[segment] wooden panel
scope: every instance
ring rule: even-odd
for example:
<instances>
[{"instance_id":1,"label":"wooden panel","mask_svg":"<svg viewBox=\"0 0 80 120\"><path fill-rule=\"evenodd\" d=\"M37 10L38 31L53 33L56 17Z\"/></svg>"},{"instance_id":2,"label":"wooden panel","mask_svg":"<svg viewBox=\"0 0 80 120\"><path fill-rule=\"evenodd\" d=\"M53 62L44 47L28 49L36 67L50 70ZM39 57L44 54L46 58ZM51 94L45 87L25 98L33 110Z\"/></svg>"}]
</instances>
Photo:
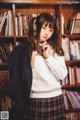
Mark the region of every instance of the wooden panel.
<instances>
[{"instance_id":1,"label":"wooden panel","mask_svg":"<svg viewBox=\"0 0 80 120\"><path fill-rule=\"evenodd\" d=\"M51 13L55 15L55 10L53 8L49 7L43 6L43 8L39 6L37 7L31 7L23 9L19 8L20 9L16 9L16 13L17 15L19 11L22 15L25 14L34 14L32 13L37 14L44 12L46 12Z\"/></svg>"},{"instance_id":2,"label":"wooden panel","mask_svg":"<svg viewBox=\"0 0 80 120\"><path fill-rule=\"evenodd\" d=\"M0 9L0 14L3 14L9 10L10 9Z\"/></svg>"},{"instance_id":3,"label":"wooden panel","mask_svg":"<svg viewBox=\"0 0 80 120\"><path fill-rule=\"evenodd\" d=\"M3 2L8 3L22 3L20 4L24 3L35 4L54 4L59 3L57 4L61 3L59 4L65 3L70 4L68 3L73 3L74 4L79 2L79 0L73 0L75 1L71 0L0 0L0 2L5 3Z\"/></svg>"},{"instance_id":4,"label":"wooden panel","mask_svg":"<svg viewBox=\"0 0 80 120\"><path fill-rule=\"evenodd\" d=\"M65 20L65 27L66 27L69 19L73 18L74 14L80 12L80 8L79 7L80 5L78 4L74 5L63 5L61 11L61 13L63 13Z\"/></svg>"},{"instance_id":5,"label":"wooden panel","mask_svg":"<svg viewBox=\"0 0 80 120\"><path fill-rule=\"evenodd\" d=\"M57 2L59 0L0 0L0 2L13 3L25 3L38 4L52 4L53 2L53 4Z\"/></svg>"}]
</instances>

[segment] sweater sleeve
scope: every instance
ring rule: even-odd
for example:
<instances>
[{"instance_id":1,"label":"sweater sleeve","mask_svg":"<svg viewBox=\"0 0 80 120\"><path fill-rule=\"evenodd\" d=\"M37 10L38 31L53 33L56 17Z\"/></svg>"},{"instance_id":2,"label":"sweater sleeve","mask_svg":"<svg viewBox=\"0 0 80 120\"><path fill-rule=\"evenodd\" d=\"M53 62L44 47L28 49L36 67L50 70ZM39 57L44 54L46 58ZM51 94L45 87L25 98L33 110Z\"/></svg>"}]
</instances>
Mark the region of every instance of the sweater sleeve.
<instances>
[{"instance_id":1,"label":"sweater sleeve","mask_svg":"<svg viewBox=\"0 0 80 120\"><path fill-rule=\"evenodd\" d=\"M65 63L64 56L58 56L54 57L51 55L46 59L45 60L45 61L47 65L50 69L55 75L58 79L63 80L64 80L64 79L67 75L68 71Z\"/></svg>"}]
</instances>

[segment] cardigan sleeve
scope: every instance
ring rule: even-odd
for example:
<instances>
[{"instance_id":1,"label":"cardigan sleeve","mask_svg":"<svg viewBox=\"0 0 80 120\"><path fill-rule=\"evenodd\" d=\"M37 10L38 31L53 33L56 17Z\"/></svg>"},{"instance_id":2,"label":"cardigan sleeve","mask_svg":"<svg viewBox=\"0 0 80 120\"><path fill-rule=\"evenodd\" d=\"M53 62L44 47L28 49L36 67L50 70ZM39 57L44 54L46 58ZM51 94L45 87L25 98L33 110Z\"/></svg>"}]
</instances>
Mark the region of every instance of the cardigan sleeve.
<instances>
[{"instance_id":1,"label":"cardigan sleeve","mask_svg":"<svg viewBox=\"0 0 80 120\"><path fill-rule=\"evenodd\" d=\"M67 76L68 71L65 63L64 56L58 56L54 57L51 55L46 59L45 60L45 61L47 65L52 71L58 79L62 80L66 78L65 77Z\"/></svg>"}]
</instances>

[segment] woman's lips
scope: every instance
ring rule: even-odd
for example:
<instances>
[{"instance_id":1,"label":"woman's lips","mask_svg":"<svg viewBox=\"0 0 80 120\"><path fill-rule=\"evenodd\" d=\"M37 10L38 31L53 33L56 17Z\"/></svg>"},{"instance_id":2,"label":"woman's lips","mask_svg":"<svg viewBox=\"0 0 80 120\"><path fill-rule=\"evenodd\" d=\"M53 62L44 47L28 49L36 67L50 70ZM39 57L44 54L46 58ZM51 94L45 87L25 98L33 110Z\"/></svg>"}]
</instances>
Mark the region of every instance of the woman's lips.
<instances>
[{"instance_id":1,"label":"woman's lips","mask_svg":"<svg viewBox=\"0 0 80 120\"><path fill-rule=\"evenodd\" d=\"M44 39L47 39L47 36L43 36Z\"/></svg>"}]
</instances>

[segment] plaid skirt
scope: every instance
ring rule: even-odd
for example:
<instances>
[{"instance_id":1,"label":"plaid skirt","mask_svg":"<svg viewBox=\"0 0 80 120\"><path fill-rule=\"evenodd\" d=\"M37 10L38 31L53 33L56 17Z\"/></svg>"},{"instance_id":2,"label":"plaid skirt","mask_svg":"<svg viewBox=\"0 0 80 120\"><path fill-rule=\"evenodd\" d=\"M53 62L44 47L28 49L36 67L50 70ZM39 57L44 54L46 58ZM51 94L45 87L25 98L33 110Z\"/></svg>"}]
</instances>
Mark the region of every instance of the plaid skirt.
<instances>
[{"instance_id":1,"label":"plaid skirt","mask_svg":"<svg viewBox=\"0 0 80 120\"><path fill-rule=\"evenodd\" d=\"M30 109L29 120L66 120L65 113L65 109L64 104L63 95L58 95L60 96L49 98L32 98L30 99L31 101Z\"/></svg>"}]
</instances>

